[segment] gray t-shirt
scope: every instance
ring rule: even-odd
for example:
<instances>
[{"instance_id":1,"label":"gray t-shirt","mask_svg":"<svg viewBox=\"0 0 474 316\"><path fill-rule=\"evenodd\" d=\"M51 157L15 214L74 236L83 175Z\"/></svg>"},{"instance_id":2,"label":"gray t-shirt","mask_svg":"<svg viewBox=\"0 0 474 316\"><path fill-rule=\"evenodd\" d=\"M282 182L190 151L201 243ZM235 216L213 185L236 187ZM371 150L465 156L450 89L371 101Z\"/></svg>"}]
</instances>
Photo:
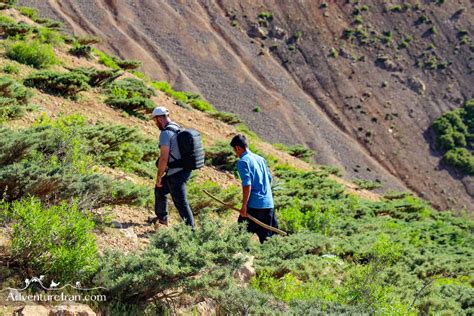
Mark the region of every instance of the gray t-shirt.
<instances>
[{"instance_id":1,"label":"gray t-shirt","mask_svg":"<svg viewBox=\"0 0 474 316\"><path fill-rule=\"evenodd\" d=\"M159 143L159 147L163 146L167 146L170 148L170 152L169 161L170 162L174 161L173 156L178 161L181 157L176 136L177 134L176 132L169 130L164 130L160 132ZM176 173L184 169L182 168L169 168L167 172L168 176ZM172 124L177 125L176 123L172 122L171 122L167 125Z\"/></svg>"}]
</instances>

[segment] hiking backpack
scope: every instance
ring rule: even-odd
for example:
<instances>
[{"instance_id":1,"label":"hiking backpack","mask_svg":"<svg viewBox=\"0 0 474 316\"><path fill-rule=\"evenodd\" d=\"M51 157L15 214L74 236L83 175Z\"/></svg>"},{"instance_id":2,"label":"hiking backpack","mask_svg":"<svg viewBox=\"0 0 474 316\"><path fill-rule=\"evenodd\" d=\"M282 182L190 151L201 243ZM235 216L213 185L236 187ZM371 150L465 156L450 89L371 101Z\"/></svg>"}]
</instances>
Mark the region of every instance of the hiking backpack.
<instances>
[{"instance_id":1,"label":"hiking backpack","mask_svg":"<svg viewBox=\"0 0 474 316\"><path fill-rule=\"evenodd\" d=\"M184 129L178 125L172 124L168 124L164 130L169 130L175 132L179 150L181 154L181 159L177 160L174 156L170 155L174 160L173 162L169 162L168 167L171 168L183 168L187 170L194 170L202 168L204 165L204 150L201 136L199 132L193 129Z\"/></svg>"}]
</instances>

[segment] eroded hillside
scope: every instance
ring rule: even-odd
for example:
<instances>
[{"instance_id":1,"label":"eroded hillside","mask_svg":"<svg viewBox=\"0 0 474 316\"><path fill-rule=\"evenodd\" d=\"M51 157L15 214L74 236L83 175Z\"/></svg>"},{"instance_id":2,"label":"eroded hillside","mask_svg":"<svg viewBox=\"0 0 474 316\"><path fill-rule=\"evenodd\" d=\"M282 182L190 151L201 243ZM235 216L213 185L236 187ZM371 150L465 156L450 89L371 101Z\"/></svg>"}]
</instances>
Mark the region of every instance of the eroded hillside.
<instances>
[{"instance_id":1,"label":"eroded hillside","mask_svg":"<svg viewBox=\"0 0 474 316\"><path fill-rule=\"evenodd\" d=\"M469 1L442 2L430 1L404 3L371 1L356 2L342 1L337 2L223 1L127 1L88 0L84 1L36 1L24 0L20 3L39 7L43 13L62 19L74 33L95 34L104 39L102 46L105 50L126 58L138 58L144 61L143 71L154 78L168 80L177 88L201 94L219 109L236 113L245 119L251 128L270 142L303 143L316 150L316 162L336 165L344 170L347 177L380 180L389 188L409 188L441 208L473 208L473 180L441 164L439 155L433 148L433 137L429 128L432 122L445 111L458 107L472 96L472 7Z\"/></svg>"}]
</instances>

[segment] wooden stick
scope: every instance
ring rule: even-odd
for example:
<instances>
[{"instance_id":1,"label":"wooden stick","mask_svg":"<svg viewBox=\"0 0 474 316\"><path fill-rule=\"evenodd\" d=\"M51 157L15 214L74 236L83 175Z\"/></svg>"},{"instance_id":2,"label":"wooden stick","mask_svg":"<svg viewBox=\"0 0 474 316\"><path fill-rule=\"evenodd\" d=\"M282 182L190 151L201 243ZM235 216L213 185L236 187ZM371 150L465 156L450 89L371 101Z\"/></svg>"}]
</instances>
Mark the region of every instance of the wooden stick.
<instances>
[{"instance_id":1,"label":"wooden stick","mask_svg":"<svg viewBox=\"0 0 474 316\"><path fill-rule=\"evenodd\" d=\"M268 225L260 221L249 214L247 214L248 219L249 219L258 225L283 236L289 235L285 232L277 228ZM211 194L207 191L203 189L203 192L210 197L221 204L230 209L240 212L240 210L235 207L224 202L219 199Z\"/></svg>"}]
</instances>

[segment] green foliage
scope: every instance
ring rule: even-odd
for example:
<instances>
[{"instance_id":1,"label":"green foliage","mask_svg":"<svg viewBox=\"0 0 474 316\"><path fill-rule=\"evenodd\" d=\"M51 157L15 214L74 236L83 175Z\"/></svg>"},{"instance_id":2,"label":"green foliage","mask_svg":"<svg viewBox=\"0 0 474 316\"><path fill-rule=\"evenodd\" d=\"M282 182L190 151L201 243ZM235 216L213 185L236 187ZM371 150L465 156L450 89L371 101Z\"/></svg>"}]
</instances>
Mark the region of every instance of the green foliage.
<instances>
[{"instance_id":1,"label":"green foliage","mask_svg":"<svg viewBox=\"0 0 474 316\"><path fill-rule=\"evenodd\" d=\"M301 144L287 146L283 144L274 144L275 147L288 153L292 156L300 159L307 162L310 162L315 154L315 152Z\"/></svg>"},{"instance_id":2,"label":"green foliage","mask_svg":"<svg viewBox=\"0 0 474 316\"><path fill-rule=\"evenodd\" d=\"M115 57L112 57L112 58L115 62L121 69L128 70L133 70L138 68L142 66L144 64L140 61L136 60L123 60L119 58Z\"/></svg>"},{"instance_id":3,"label":"green foliage","mask_svg":"<svg viewBox=\"0 0 474 316\"><path fill-rule=\"evenodd\" d=\"M21 14L30 18L33 20L36 20L38 17L38 12L37 10L33 8L27 7L22 6L22 7L17 8Z\"/></svg>"},{"instance_id":4,"label":"green foliage","mask_svg":"<svg viewBox=\"0 0 474 316\"><path fill-rule=\"evenodd\" d=\"M111 83L107 88L109 96L105 101L108 105L122 109L128 113L136 116L144 118L140 111L148 112L152 111L155 106L154 102L149 98L156 94L154 89L146 86L142 80L131 78L128 78Z\"/></svg>"},{"instance_id":5,"label":"green foliage","mask_svg":"<svg viewBox=\"0 0 474 316\"><path fill-rule=\"evenodd\" d=\"M216 113L212 113L211 116L212 117L219 120L229 124L232 125L242 123L242 121L236 114L225 112L214 112Z\"/></svg>"},{"instance_id":6,"label":"green foliage","mask_svg":"<svg viewBox=\"0 0 474 316\"><path fill-rule=\"evenodd\" d=\"M231 186L224 188L212 181L199 182L195 181L191 181L188 187L188 193L189 203L191 208L195 214L201 214L211 212L224 213L229 211L226 207L201 192L205 190L226 203L234 206L241 202L241 188L236 186Z\"/></svg>"},{"instance_id":7,"label":"green foliage","mask_svg":"<svg viewBox=\"0 0 474 316\"><path fill-rule=\"evenodd\" d=\"M99 58L98 62L110 68L115 69L121 69L117 64L114 59L103 52L95 48L93 48L93 50L94 54L98 56ZM93 43L96 39L95 37L91 39L87 36L86 40L82 40L78 39L79 44L83 45L87 45Z\"/></svg>"},{"instance_id":8,"label":"green foliage","mask_svg":"<svg viewBox=\"0 0 474 316\"><path fill-rule=\"evenodd\" d=\"M42 44L37 41L20 41L14 42L7 43L6 54L8 58L15 60L20 63L35 67L36 68L45 68L51 65L58 63L58 60L55 54L51 45L47 44Z\"/></svg>"},{"instance_id":9,"label":"green foliage","mask_svg":"<svg viewBox=\"0 0 474 316\"><path fill-rule=\"evenodd\" d=\"M24 112L28 103L29 98L32 96L32 92L21 84L14 80L8 77L0 77L0 118L3 120L7 118L12 118L21 116Z\"/></svg>"},{"instance_id":10,"label":"green foliage","mask_svg":"<svg viewBox=\"0 0 474 316\"><path fill-rule=\"evenodd\" d=\"M18 74L20 71L19 67L17 65L13 64L6 64L2 69L2 71L8 74Z\"/></svg>"},{"instance_id":11,"label":"green foliage","mask_svg":"<svg viewBox=\"0 0 474 316\"><path fill-rule=\"evenodd\" d=\"M88 79L88 84L93 87L99 87L104 86L109 84L123 74L118 70L106 69L108 70L100 70L96 68L91 67L87 68L83 67L78 67L80 68L75 68L70 71L76 73L86 76Z\"/></svg>"},{"instance_id":12,"label":"green foliage","mask_svg":"<svg viewBox=\"0 0 474 316\"><path fill-rule=\"evenodd\" d=\"M390 7L387 9L391 12L402 12L403 10L401 5L394 5Z\"/></svg>"},{"instance_id":13,"label":"green foliage","mask_svg":"<svg viewBox=\"0 0 474 316\"><path fill-rule=\"evenodd\" d=\"M272 13L267 11L262 11L264 12L260 12L257 16L258 19L268 21L272 21L273 19L273 15Z\"/></svg>"},{"instance_id":14,"label":"green foliage","mask_svg":"<svg viewBox=\"0 0 474 316\"><path fill-rule=\"evenodd\" d=\"M19 39L23 39L26 35L30 34L35 28L23 22L18 23L14 22L9 22L9 20L4 18L7 18L3 16L0 22L0 31L3 32L6 37L14 37Z\"/></svg>"},{"instance_id":15,"label":"green foliage","mask_svg":"<svg viewBox=\"0 0 474 316\"><path fill-rule=\"evenodd\" d=\"M41 27L37 30L36 39L38 40L42 43L46 43L54 45L56 45L60 44L64 42L62 35L57 31L46 27Z\"/></svg>"},{"instance_id":16,"label":"green foliage","mask_svg":"<svg viewBox=\"0 0 474 316\"><path fill-rule=\"evenodd\" d=\"M98 267L99 263L97 249L93 232L94 224L91 217L80 211L76 203L70 205L64 202L56 206L45 207L38 198L26 198L12 203L0 202L0 212L8 214L13 228L11 239L11 257L20 267L38 275L44 274L56 280L60 279L63 283L89 279Z\"/></svg>"},{"instance_id":17,"label":"green foliage","mask_svg":"<svg viewBox=\"0 0 474 316\"><path fill-rule=\"evenodd\" d=\"M133 78L124 78L126 79L119 80L112 83L108 86L107 92L114 97L127 98L141 97L142 98L149 98L156 95L156 93L154 89L146 86L144 82L141 80Z\"/></svg>"},{"instance_id":18,"label":"green foliage","mask_svg":"<svg viewBox=\"0 0 474 316\"><path fill-rule=\"evenodd\" d=\"M232 274L236 268L242 265L245 259L245 254L250 247L248 235L244 233L242 228L234 224L226 228L222 223L207 219L199 221L200 225L193 231L183 224L177 225L165 230L159 230L151 240L150 244L144 252L140 254L123 255L122 253L108 253L103 261L103 265L97 284L102 284L109 289L110 298L136 303L150 299L170 304L176 298L183 294L192 293L194 297L206 295L210 287L214 289L225 288L232 284Z\"/></svg>"},{"instance_id":19,"label":"green foliage","mask_svg":"<svg viewBox=\"0 0 474 316\"><path fill-rule=\"evenodd\" d=\"M155 162L158 157L158 150L155 141L144 137L136 128L132 128L121 125L111 125L99 123L93 126L90 126L79 131L80 134L88 148L88 153L92 154L101 164L126 171L135 173L140 176L152 179L156 174L156 170L154 167Z\"/></svg>"},{"instance_id":20,"label":"green foliage","mask_svg":"<svg viewBox=\"0 0 474 316\"><path fill-rule=\"evenodd\" d=\"M39 71L28 76L24 81L25 85L30 87L34 87L51 94L67 97L75 97L79 92L88 90L90 87L88 83L88 78L84 75L80 73L71 71L66 73L63 73L51 71Z\"/></svg>"},{"instance_id":21,"label":"green foliage","mask_svg":"<svg viewBox=\"0 0 474 316\"><path fill-rule=\"evenodd\" d=\"M93 163L94 159L91 153L93 150L84 138L83 134L90 126L86 124L84 117L74 115L58 119L54 121L44 116L31 127L25 129L13 130L5 127L0 129L0 144L3 150L0 156L0 161L3 167L0 171L0 191L4 193L4 198L9 201L17 200L27 195L34 195L45 201L56 202L78 196L81 207L91 206L99 206L107 204L131 204L142 205L149 202L150 196L149 189L126 181L116 181L109 177L97 174ZM104 149L103 155L107 155L107 149Z\"/></svg>"},{"instance_id":22,"label":"green foliage","mask_svg":"<svg viewBox=\"0 0 474 316\"><path fill-rule=\"evenodd\" d=\"M189 104L194 108L201 111L213 114L216 112L212 105L205 101L201 99L199 95L197 95L190 93L182 92L173 90L170 84L166 82L152 82L152 86L157 89L163 92L169 96L174 98L175 100Z\"/></svg>"},{"instance_id":23,"label":"green foliage","mask_svg":"<svg viewBox=\"0 0 474 316\"><path fill-rule=\"evenodd\" d=\"M209 166L213 166L220 170L235 171L236 167L237 158L230 144L226 142L220 141L211 146L206 149L205 164Z\"/></svg>"},{"instance_id":24,"label":"green foliage","mask_svg":"<svg viewBox=\"0 0 474 316\"><path fill-rule=\"evenodd\" d=\"M381 183L376 181L372 181L360 179L357 179L353 181L360 189L372 190L375 189L383 187Z\"/></svg>"},{"instance_id":25,"label":"green foliage","mask_svg":"<svg viewBox=\"0 0 474 316\"><path fill-rule=\"evenodd\" d=\"M443 161L448 164L458 168L466 174L470 175L474 174L474 158L472 152L474 149L474 100L469 100L465 103L463 108L457 109L447 112L433 122L432 127L436 134L436 144L438 148L443 154Z\"/></svg>"}]
</instances>

